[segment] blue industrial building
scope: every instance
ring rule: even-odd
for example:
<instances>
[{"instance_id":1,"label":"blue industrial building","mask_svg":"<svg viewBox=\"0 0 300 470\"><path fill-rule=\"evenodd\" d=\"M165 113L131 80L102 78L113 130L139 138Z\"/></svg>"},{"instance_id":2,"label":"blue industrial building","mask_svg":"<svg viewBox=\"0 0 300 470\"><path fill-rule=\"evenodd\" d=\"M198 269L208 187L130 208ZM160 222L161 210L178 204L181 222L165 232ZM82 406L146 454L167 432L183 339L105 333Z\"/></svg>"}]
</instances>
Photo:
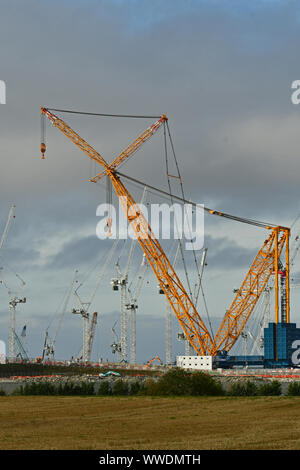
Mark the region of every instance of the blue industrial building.
<instances>
[{"instance_id":1,"label":"blue industrial building","mask_svg":"<svg viewBox=\"0 0 300 470\"><path fill-rule=\"evenodd\" d=\"M295 350L293 346L294 341L300 340L300 328L297 328L296 323L269 323L269 327L264 329L264 356L265 360L274 361L287 361L292 366L292 355Z\"/></svg>"},{"instance_id":2,"label":"blue industrial building","mask_svg":"<svg viewBox=\"0 0 300 470\"><path fill-rule=\"evenodd\" d=\"M299 345L293 345L294 341L300 341L300 328L297 328L296 323L287 323L269 323L268 327L264 329L264 356L240 356L228 355L224 353L216 357L214 363L214 367L228 368L241 367L245 366L252 367L271 368L288 367L298 365L293 363L292 356L296 349L299 348Z\"/></svg>"}]
</instances>

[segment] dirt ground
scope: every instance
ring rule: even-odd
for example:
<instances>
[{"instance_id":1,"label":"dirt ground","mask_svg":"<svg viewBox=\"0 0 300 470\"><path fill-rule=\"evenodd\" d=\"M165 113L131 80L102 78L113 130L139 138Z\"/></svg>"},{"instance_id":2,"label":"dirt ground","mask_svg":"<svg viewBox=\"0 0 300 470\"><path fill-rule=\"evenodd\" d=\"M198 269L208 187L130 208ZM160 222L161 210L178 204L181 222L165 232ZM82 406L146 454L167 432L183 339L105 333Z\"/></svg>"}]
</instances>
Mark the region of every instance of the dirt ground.
<instances>
[{"instance_id":1,"label":"dirt ground","mask_svg":"<svg viewBox=\"0 0 300 470\"><path fill-rule=\"evenodd\" d=\"M166 449L186 449L190 450L215 449L300 449L300 398L272 397L237 398L233 397L208 398L202 397L197 398L105 397L31 397L9 396L0 398L0 449L104 449L143 449L147 450Z\"/></svg>"}]
</instances>

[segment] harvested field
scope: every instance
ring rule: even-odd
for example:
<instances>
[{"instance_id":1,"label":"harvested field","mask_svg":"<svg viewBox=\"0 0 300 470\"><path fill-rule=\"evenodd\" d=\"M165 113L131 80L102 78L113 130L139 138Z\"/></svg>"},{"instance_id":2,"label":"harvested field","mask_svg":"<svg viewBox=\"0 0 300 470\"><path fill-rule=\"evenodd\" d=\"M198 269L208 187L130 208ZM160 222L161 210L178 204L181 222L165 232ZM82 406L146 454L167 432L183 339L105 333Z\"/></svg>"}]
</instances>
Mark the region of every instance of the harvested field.
<instances>
[{"instance_id":1,"label":"harvested field","mask_svg":"<svg viewBox=\"0 0 300 470\"><path fill-rule=\"evenodd\" d=\"M10 396L0 398L0 449L163 449L300 449L300 397L269 397L237 398L228 397L212 398L201 397L197 398L105 397L32 397Z\"/></svg>"}]
</instances>

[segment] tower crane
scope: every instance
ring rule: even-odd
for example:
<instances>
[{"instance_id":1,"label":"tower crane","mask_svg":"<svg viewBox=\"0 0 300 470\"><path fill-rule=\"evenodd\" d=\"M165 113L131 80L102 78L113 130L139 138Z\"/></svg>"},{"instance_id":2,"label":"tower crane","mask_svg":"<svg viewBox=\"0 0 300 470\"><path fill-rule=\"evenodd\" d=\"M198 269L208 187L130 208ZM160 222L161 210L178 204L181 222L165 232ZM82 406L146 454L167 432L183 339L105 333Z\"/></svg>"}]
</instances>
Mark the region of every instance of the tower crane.
<instances>
[{"instance_id":1,"label":"tower crane","mask_svg":"<svg viewBox=\"0 0 300 470\"><path fill-rule=\"evenodd\" d=\"M20 290L25 286L25 282L20 276L16 274L16 276L20 282L20 286L17 292L12 292L4 280L0 280L0 282L6 289L9 296L10 323L9 334L9 360L13 362L16 358L16 346L15 348L16 340L16 308L18 304L22 304L26 303L26 297L19 297Z\"/></svg>"},{"instance_id":2,"label":"tower crane","mask_svg":"<svg viewBox=\"0 0 300 470\"><path fill-rule=\"evenodd\" d=\"M116 325L118 321L118 319L114 324L111 330L112 330L113 338L113 343L111 344L112 352L114 355L117 351L119 359L120 363L121 361L121 344L119 340L118 336L115 330Z\"/></svg>"},{"instance_id":3,"label":"tower crane","mask_svg":"<svg viewBox=\"0 0 300 470\"><path fill-rule=\"evenodd\" d=\"M98 314L93 316L89 331L89 311L108 268L111 263L117 247L119 241L117 238L109 251L100 273L94 289L88 301L84 302L79 295L78 291L82 285L82 283L78 286L74 293L78 300L80 304L80 308L78 309L73 308L72 311L73 314L78 314L82 317L83 323L83 344L82 348L83 354L83 358L84 362L89 362L92 348L93 340L91 337L91 332L94 337L94 330L96 326Z\"/></svg>"},{"instance_id":4,"label":"tower crane","mask_svg":"<svg viewBox=\"0 0 300 470\"><path fill-rule=\"evenodd\" d=\"M279 316L278 289L279 270L278 261L285 246L286 294L286 315L288 323L290 318L289 291L289 244L290 228L236 216L223 212L203 207L204 211L216 216L226 218L270 230L271 232L261 247L231 305L225 313L223 320L214 338L212 338L206 326L163 250L144 215L121 180L124 176L117 169L126 160L163 125L167 125L167 118L164 114L109 164L106 160L64 121L55 115L50 108L41 107L41 113L58 129L78 147L102 167L102 171L89 180L95 183L104 176L109 176L129 222L157 278L160 287L164 292L187 338L197 354L202 355L216 355L221 351L228 352L233 346L239 337L271 275L275 269L275 322L278 323ZM196 207L198 205L177 196L176 199ZM46 144L42 141L41 148L42 158L44 159ZM149 188L154 186L142 183ZM160 189L161 193L169 194ZM135 180L129 176L128 179Z\"/></svg>"},{"instance_id":5,"label":"tower crane","mask_svg":"<svg viewBox=\"0 0 300 470\"><path fill-rule=\"evenodd\" d=\"M16 332L14 332L16 343L19 350L19 352L16 357L20 357L23 361L24 360L28 361L29 359L28 355L20 338Z\"/></svg>"},{"instance_id":6,"label":"tower crane","mask_svg":"<svg viewBox=\"0 0 300 470\"><path fill-rule=\"evenodd\" d=\"M92 349L97 322L98 313L96 312L94 312L92 316L92 318L89 331L88 333L87 352L87 358L88 362L90 361Z\"/></svg>"},{"instance_id":7,"label":"tower crane","mask_svg":"<svg viewBox=\"0 0 300 470\"><path fill-rule=\"evenodd\" d=\"M136 244L137 243L136 238L133 238L131 242L126 266L124 272L121 271L119 260L117 261L116 266L118 278L112 279L111 283L113 287L113 290L117 290L116 288L120 287L121 299L121 360L125 362L127 361L128 335L127 336L128 322L127 312L129 312L130 318L130 362L134 364L136 361L136 320L137 298L136 294L128 303L127 295L131 296L131 292L128 288L128 278L130 267L132 263L133 256ZM143 205L146 195L146 188L144 188L140 204ZM140 290L142 285L136 287Z\"/></svg>"},{"instance_id":8,"label":"tower crane","mask_svg":"<svg viewBox=\"0 0 300 470\"><path fill-rule=\"evenodd\" d=\"M127 304L127 294L128 274L127 267L124 272L124 274L121 270L118 259L115 265L117 271L118 277L111 280L111 283L115 291L120 289L120 317L121 331L120 338L121 356L120 360L126 362L127 362L127 325L128 327L127 310L126 306ZM134 240L132 240L131 245L129 252L129 256L127 266L129 266L132 255L133 254Z\"/></svg>"},{"instance_id":9,"label":"tower crane","mask_svg":"<svg viewBox=\"0 0 300 470\"><path fill-rule=\"evenodd\" d=\"M55 349L57 337L60 331L65 314L73 289L75 281L76 276L79 271L75 270L72 280L68 288L64 298L62 308L57 326L52 340L50 340L48 329L49 330L50 324L46 330L44 343L41 360L44 361L46 355L50 360L54 360L55 353Z\"/></svg>"},{"instance_id":10,"label":"tower crane","mask_svg":"<svg viewBox=\"0 0 300 470\"><path fill-rule=\"evenodd\" d=\"M130 287L128 287L129 301L126 305L126 309L130 311L130 363L135 365L136 361L136 311L138 307L137 301L139 297L142 287L144 279L148 266L146 259L145 254L143 254L141 263L139 268L136 286L132 293Z\"/></svg>"}]
</instances>

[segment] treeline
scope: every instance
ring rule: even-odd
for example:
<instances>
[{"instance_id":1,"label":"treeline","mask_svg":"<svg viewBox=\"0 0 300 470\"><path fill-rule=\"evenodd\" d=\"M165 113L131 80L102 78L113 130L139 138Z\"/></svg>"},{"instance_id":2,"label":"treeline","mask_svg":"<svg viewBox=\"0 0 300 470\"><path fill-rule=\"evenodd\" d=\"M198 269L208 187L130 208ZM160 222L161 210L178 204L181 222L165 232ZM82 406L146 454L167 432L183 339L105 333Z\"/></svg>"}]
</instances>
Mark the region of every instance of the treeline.
<instances>
[{"instance_id":1,"label":"treeline","mask_svg":"<svg viewBox=\"0 0 300 470\"><path fill-rule=\"evenodd\" d=\"M173 369L168 372L156 380L149 379L144 382L138 381L128 381L121 379L110 381L106 380L100 381L97 391L94 382L85 382L77 383L69 382L56 384L49 382L33 382L21 387L14 394L19 395L86 396L178 396L278 396L282 394L281 384L278 380L274 380L268 383L258 385L251 381L239 382L233 383L226 392L221 384L214 378L202 372L189 373L180 369ZM296 382L291 382L288 388L287 395L292 396L300 396L300 383ZM0 395L4 395L4 393L0 390Z\"/></svg>"}]
</instances>

